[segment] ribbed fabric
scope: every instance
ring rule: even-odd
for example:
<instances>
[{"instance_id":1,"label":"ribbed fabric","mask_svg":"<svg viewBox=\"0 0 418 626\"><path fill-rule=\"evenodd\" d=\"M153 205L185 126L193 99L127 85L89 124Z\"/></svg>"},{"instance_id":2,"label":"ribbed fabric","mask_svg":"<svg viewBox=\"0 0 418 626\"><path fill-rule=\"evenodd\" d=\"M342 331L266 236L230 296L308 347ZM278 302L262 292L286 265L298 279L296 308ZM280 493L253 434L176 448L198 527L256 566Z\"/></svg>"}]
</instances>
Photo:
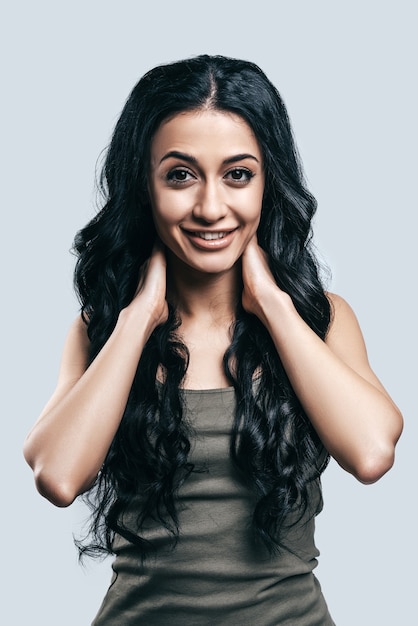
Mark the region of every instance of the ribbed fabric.
<instances>
[{"instance_id":1,"label":"ribbed fabric","mask_svg":"<svg viewBox=\"0 0 418 626\"><path fill-rule=\"evenodd\" d=\"M196 469L185 482L179 493L181 537L174 551L167 533L159 525L151 523L144 533L156 547L156 552L141 565L130 543L120 536L116 536L114 548L116 557L112 567L114 571L111 584L92 626L276 626L282 624L292 626L330 626L334 624L330 616L318 582L311 570L316 568L318 552L314 544L314 519L304 519L286 536L286 544L289 548L276 557L270 557L263 548L254 545L250 529L250 522L254 504L252 496L240 480L229 457L229 440L235 405L234 390L229 389L184 391L187 414L196 432L191 457ZM322 504L320 488L317 482L312 488L312 505L319 511Z\"/></svg>"}]
</instances>

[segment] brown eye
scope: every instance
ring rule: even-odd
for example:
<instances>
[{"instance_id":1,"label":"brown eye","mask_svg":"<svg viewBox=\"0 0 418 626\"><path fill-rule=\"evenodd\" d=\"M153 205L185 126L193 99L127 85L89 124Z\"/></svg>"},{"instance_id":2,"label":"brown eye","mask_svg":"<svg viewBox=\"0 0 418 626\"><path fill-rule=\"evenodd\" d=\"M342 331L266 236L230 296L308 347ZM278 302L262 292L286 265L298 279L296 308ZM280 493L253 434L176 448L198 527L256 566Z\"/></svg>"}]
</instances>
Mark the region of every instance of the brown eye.
<instances>
[{"instance_id":1,"label":"brown eye","mask_svg":"<svg viewBox=\"0 0 418 626\"><path fill-rule=\"evenodd\" d=\"M170 171L166 177L168 182L175 184L179 184L187 182L193 178L192 174L187 170L179 168Z\"/></svg>"},{"instance_id":2,"label":"brown eye","mask_svg":"<svg viewBox=\"0 0 418 626\"><path fill-rule=\"evenodd\" d=\"M248 182L252 178L254 174L249 170L245 168L235 168L226 173L226 177L235 182L243 183Z\"/></svg>"}]
</instances>

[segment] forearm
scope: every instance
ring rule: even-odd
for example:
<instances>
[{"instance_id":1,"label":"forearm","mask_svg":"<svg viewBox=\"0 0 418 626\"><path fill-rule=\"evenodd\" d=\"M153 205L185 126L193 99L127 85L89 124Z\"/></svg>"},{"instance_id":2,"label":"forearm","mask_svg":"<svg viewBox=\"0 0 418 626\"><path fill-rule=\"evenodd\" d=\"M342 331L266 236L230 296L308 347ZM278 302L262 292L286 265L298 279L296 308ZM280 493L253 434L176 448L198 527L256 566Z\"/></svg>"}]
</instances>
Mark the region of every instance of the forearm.
<instances>
[{"instance_id":1,"label":"forearm","mask_svg":"<svg viewBox=\"0 0 418 626\"><path fill-rule=\"evenodd\" d=\"M295 392L318 434L331 455L347 470L364 482L373 482L389 469L393 463L394 447L402 429L402 420L399 412L385 392L364 376L357 372L332 351L309 327L298 314L287 295L277 290L269 295L263 304L263 320L271 335Z\"/></svg>"},{"instance_id":2,"label":"forearm","mask_svg":"<svg viewBox=\"0 0 418 626\"><path fill-rule=\"evenodd\" d=\"M33 469L39 491L56 504L63 506L70 504L75 497L90 486L98 473L122 418L140 356L151 331L148 320L126 309L121 314L112 335L94 361L81 377L71 385L58 401L48 406L28 436L25 445L25 457Z\"/></svg>"}]
</instances>

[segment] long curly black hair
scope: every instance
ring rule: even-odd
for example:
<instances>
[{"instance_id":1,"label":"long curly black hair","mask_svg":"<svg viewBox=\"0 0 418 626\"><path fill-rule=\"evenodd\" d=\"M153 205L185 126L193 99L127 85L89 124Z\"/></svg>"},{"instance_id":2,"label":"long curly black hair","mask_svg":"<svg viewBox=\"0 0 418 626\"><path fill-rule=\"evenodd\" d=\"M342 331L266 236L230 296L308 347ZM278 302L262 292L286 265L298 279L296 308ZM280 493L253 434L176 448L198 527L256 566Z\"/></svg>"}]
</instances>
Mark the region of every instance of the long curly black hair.
<instances>
[{"instance_id":1,"label":"long curly black hair","mask_svg":"<svg viewBox=\"0 0 418 626\"><path fill-rule=\"evenodd\" d=\"M147 183L152 138L161 123L179 112L206 108L237 113L250 125L262 150L265 178L265 187L258 236L259 243L268 256L270 267L278 286L290 295L298 312L318 336L325 340L331 313L311 244L311 221L316 209L316 201L307 189L286 109L278 92L259 67L250 62L218 56L204 55L151 69L133 88L115 128L102 171L103 208L75 237L74 248L77 258L75 282L91 344L90 362L96 357L115 327L120 311L129 304L135 293L140 265L150 256L155 234ZM170 305L168 321L154 330L142 353L124 414L94 487L85 495L93 511L89 539L78 545L82 553L111 552L115 532L125 537L145 554L149 547L140 532L148 518L157 519L176 540L180 531L175 492L194 469L189 460L192 434L184 414L181 387L188 365L188 350L176 333L180 323L176 309ZM308 489L324 468L328 458L291 385L270 336L261 322L238 305L230 345L224 357L225 372L236 392L236 416L231 430L230 455L257 499L252 521L255 537L262 540L272 553L281 547L287 520L298 510L302 516L310 505ZM161 364L167 374L162 389L156 382L157 367ZM124 521L135 502L136 525Z\"/></svg>"}]
</instances>

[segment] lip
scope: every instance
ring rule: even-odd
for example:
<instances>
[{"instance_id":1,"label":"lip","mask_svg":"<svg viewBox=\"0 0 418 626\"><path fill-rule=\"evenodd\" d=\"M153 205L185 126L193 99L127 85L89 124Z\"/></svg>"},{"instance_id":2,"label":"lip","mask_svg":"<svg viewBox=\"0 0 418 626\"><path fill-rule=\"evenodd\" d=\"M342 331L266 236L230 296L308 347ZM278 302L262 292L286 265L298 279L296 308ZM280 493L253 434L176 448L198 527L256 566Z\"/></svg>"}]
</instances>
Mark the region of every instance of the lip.
<instances>
[{"instance_id":1,"label":"lip","mask_svg":"<svg viewBox=\"0 0 418 626\"><path fill-rule=\"evenodd\" d=\"M215 251L228 247L233 239L238 227L231 229L225 229L209 230L201 229L197 230L182 229L182 231L192 244L200 250L211 250ZM201 236L205 234L209 236L219 235L215 238L211 239L206 239Z\"/></svg>"}]
</instances>

